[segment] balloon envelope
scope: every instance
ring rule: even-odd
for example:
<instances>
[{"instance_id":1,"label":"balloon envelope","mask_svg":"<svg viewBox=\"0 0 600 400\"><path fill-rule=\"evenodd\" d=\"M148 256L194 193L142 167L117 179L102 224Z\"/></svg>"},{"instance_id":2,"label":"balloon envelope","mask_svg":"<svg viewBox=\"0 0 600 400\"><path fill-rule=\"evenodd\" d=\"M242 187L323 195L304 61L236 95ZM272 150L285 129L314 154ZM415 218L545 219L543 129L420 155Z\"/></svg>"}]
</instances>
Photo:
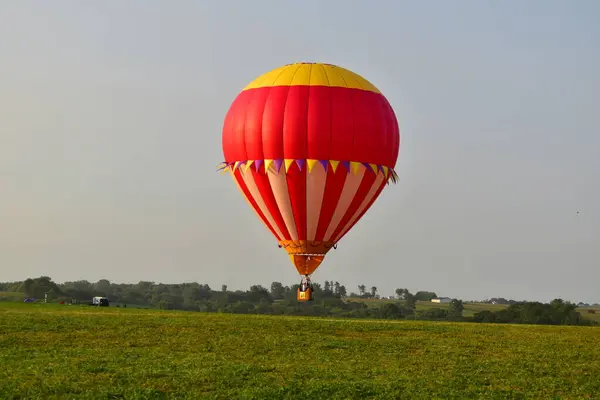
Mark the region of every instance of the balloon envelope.
<instances>
[{"instance_id":1,"label":"balloon envelope","mask_svg":"<svg viewBox=\"0 0 600 400\"><path fill-rule=\"evenodd\" d=\"M397 177L394 168L398 157L400 140L398 123L392 107L379 90L364 78L346 69L334 65L317 63L295 63L278 68L257 78L242 90L233 102L225 118L222 137L224 157L223 169L230 172L239 189L258 216L288 253L299 273L309 275L320 265L325 255L361 218L377 198L390 179L395 182Z\"/></svg>"}]
</instances>

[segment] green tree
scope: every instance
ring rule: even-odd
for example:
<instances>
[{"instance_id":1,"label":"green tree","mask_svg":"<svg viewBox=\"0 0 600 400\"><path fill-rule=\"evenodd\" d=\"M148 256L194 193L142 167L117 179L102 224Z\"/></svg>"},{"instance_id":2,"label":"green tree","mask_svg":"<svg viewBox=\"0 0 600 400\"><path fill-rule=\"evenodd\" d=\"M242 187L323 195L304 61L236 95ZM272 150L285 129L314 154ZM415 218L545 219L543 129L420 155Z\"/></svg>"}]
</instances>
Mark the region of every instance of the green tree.
<instances>
[{"instance_id":1,"label":"green tree","mask_svg":"<svg viewBox=\"0 0 600 400\"><path fill-rule=\"evenodd\" d=\"M95 290L100 294L105 296L111 299L113 294L112 286L110 281L106 279L102 279L100 280L94 284L94 290Z\"/></svg>"},{"instance_id":2,"label":"green tree","mask_svg":"<svg viewBox=\"0 0 600 400\"><path fill-rule=\"evenodd\" d=\"M366 286L361 284L362 285L358 285L359 293L360 297L364 297L364 296L366 292Z\"/></svg>"},{"instance_id":3,"label":"green tree","mask_svg":"<svg viewBox=\"0 0 600 400\"><path fill-rule=\"evenodd\" d=\"M416 300L421 301L431 301L431 299L437 298L437 296L435 292L423 291L419 291L414 294Z\"/></svg>"},{"instance_id":4,"label":"green tree","mask_svg":"<svg viewBox=\"0 0 600 400\"><path fill-rule=\"evenodd\" d=\"M386 303L381 306L379 312L380 312L380 316L381 318L390 319L396 319L401 318L404 316L402 310L402 308L395 304L391 303Z\"/></svg>"},{"instance_id":5,"label":"green tree","mask_svg":"<svg viewBox=\"0 0 600 400\"><path fill-rule=\"evenodd\" d=\"M271 289L270 292L273 299L281 299L285 298L286 290L282 283L278 282L272 282L270 289Z\"/></svg>"},{"instance_id":6,"label":"green tree","mask_svg":"<svg viewBox=\"0 0 600 400\"><path fill-rule=\"evenodd\" d=\"M406 307L414 311L416 308L416 299L414 295L407 291L405 294Z\"/></svg>"},{"instance_id":7,"label":"green tree","mask_svg":"<svg viewBox=\"0 0 600 400\"><path fill-rule=\"evenodd\" d=\"M50 299L59 297L65 295L55 282L53 282L51 278L46 276L43 276L38 278L32 279L30 278L24 281L21 287L20 291L24 292L27 297L31 297L43 299L47 293Z\"/></svg>"},{"instance_id":8,"label":"green tree","mask_svg":"<svg viewBox=\"0 0 600 400\"><path fill-rule=\"evenodd\" d=\"M464 309L464 305L462 301L463 300L453 299L450 303L449 305L448 316L454 318L458 318L462 317L462 314Z\"/></svg>"},{"instance_id":9,"label":"green tree","mask_svg":"<svg viewBox=\"0 0 600 400\"><path fill-rule=\"evenodd\" d=\"M448 310L437 308L431 308L433 309L429 309L421 311L417 313L417 319L424 320L446 320L448 317Z\"/></svg>"},{"instance_id":10,"label":"green tree","mask_svg":"<svg viewBox=\"0 0 600 400\"><path fill-rule=\"evenodd\" d=\"M377 288L376 286L372 286L371 289L371 293L370 291L371 298L376 298L377 294Z\"/></svg>"},{"instance_id":11,"label":"green tree","mask_svg":"<svg viewBox=\"0 0 600 400\"><path fill-rule=\"evenodd\" d=\"M262 299L266 300L270 304L272 301L271 295L267 289L260 285L252 285L248 294L247 295L247 299L252 303L260 303Z\"/></svg>"}]
</instances>

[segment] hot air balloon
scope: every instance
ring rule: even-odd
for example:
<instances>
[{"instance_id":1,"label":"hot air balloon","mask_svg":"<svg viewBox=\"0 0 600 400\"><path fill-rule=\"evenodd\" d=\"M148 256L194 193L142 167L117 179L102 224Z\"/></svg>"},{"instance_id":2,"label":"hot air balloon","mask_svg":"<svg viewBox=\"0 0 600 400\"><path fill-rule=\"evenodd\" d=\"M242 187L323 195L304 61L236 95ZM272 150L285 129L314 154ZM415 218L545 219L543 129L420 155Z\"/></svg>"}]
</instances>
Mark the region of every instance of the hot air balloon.
<instances>
[{"instance_id":1,"label":"hot air balloon","mask_svg":"<svg viewBox=\"0 0 600 400\"><path fill-rule=\"evenodd\" d=\"M323 261L325 256L344 237L369 209L389 181L397 182L397 175L394 169L398 157L400 140L398 123L394 111L385 97L374 85L354 72L332 64L300 62L283 66L260 76L245 87L234 100L225 117L222 134L224 161L220 166L223 172L230 172L240 191L259 218L278 241L278 245L286 251L301 277L301 286L298 290L298 301L313 300L310 276Z\"/></svg>"}]
</instances>

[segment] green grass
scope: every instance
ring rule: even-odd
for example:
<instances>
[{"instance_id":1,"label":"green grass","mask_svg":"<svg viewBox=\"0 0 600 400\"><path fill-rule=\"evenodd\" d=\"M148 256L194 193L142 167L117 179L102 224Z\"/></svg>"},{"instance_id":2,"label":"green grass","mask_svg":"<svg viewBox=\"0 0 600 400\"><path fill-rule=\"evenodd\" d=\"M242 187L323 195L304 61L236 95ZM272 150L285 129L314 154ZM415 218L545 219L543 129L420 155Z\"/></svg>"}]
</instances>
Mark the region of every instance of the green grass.
<instances>
[{"instance_id":1,"label":"green grass","mask_svg":"<svg viewBox=\"0 0 600 400\"><path fill-rule=\"evenodd\" d=\"M25 297L24 293L20 292L10 292L0 291L0 302L1 300L14 301L22 301L26 298Z\"/></svg>"},{"instance_id":2,"label":"green grass","mask_svg":"<svg viewBox=\"0 0 600 400\"><path fill-rule=\"evenodd\" d=\"M0 398L56 399L61 398L118 399L176 398L245 399L392 399L396 398L419 399L445 398L526 399L569 399L592 398L600 393L600 329L591 327L564 327L404 321L397 322L175 312L169 311L9 303L3 302L0 308Z\"/></svg>"},{"instance_id":3,"label":"green grass","mask_svg":"<svg viewBox=\"0 0 600 400\"><path fill-rule=\"evenodd\" d=\"M581 317L596 321L600 323L600 307L581 307L576 310L583 316Z\"/></svg>"}]
</instances>

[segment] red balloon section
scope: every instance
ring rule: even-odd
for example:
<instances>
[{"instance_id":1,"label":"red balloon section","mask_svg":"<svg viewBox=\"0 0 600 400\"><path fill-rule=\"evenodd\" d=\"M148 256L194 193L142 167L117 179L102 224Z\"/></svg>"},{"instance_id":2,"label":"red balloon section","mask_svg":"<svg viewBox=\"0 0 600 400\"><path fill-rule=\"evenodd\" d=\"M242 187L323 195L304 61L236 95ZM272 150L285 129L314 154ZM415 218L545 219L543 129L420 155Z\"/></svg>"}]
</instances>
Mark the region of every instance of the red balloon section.
<instances>
[{"instance_id":1,"label":"red balloon section","mask_svg":"<svg viewBox=\"0 0 600 400\"><path fill-rule=\"evenodd\" d=\"M297 63L284 66L261 76L247 86L235 99L225 118L222 141L225 160L221 168L232 173L234 180L248 202L288 254L300 274L309 275L321 264L325 255L361 218L377 198L389 180L396 181L397 177L394 168L398 157L400 140L398 124L393 110L386 98L369 81L346 69L329 64Z\"/></svg>"}]
</instances>

